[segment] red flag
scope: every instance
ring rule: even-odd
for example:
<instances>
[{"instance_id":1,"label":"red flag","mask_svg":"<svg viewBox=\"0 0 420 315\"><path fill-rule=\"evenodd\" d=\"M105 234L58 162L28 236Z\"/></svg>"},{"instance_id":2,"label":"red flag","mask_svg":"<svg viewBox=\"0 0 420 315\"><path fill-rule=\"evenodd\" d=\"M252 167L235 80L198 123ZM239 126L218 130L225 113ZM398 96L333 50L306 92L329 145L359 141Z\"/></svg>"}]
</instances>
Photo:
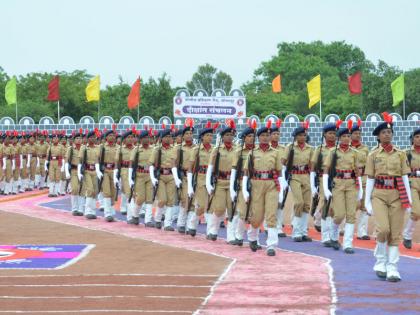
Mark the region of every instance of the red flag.
<instances>
[{"instance_id":1,"label":"red flag","mask_svg":"<svg viewBox=\"0 0 420 315\"><path fill-rule=\"evenodd\" d=\"M54 76L52 80L49 82L48 87L48 93L47 100L50 101L57 101L60 99L59 90L59 76Z\"/></svg>"},{"instance_id":2,"label":"red flag","mask_svg":"<svg viewBox=\"0 0 420 315\"><path fill-rule=\"evenodd\" d=\"M361 94L362 92L362 91L361 72L357 72L350 76L348 78L348 84L349 92L354 95L355 94Z\"/></svg>"},{"instance_id":3,"label":"red flag","mask_svg":"<svg viewBox=\"0 0 420 315\"><path fill-rule=\"evenodd\" d=\"M133 85L131 89L130 93L127 98L127 100L128 108L131 110L136 108L140 103L140 78L138 78Z\"/></svg>"}]
</instances>

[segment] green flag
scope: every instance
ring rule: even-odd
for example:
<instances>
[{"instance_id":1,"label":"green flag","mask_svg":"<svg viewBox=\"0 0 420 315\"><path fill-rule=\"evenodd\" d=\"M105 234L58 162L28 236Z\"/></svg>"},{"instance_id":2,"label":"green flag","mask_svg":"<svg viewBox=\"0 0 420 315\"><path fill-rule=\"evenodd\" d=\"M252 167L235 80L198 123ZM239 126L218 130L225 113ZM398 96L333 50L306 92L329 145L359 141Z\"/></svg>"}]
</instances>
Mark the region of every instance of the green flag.
<instances>
[{"instance_id":1,"label":"green flag","mask_svg":"<svg viewBox=\"0 0 420 315\"><path fill-rule=\"evenodd\" d=\"M401 74L400 76L391 83L391 86L393 98L393 105L394 107L399 105L399 103L405 99L404 84L404 74Z\"/></svg>"},{"instance_id":2,"label":"green flag","mask_svg":"<svg viewBox=\"0 0 420 315\"><path fill-rule=\"evenodd\" d=\"M8 81L5 87L5 98L8 105L16 104L17 103L16 90L16 77L13 77L12 79Z\"/></svg>"}]
</instances>

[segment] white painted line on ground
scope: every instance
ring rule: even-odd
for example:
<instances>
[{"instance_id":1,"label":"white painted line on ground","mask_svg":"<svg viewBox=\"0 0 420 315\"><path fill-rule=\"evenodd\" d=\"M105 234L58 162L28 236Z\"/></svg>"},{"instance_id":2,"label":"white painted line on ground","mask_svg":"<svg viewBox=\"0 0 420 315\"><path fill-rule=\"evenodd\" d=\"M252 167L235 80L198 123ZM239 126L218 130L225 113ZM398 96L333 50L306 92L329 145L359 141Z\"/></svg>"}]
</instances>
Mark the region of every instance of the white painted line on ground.
<instances>
[{"instance_id":1,"label":"white painted line on ground","mask_svg":"<svg viewBox=\"0 0 420 315\"><path fill-rule=\"evenodd\" d=\"M169 313L188 314L192 314L192 311L174 310L139 310L141 309L135 310L124 310L116 309L108 310L110 309L104 310L95 310L91 309L93 310L50 310L46 311L46 310L41 311L21 310L0 310L0 313L16 313L20 314L25 313L39 313L43 314L52 313Z\"/></svg>"},{"instance_id":2,"label":"white painted line on ground","mask_svg":"<svg viewBox=\"0 0 420 315\"><path fill-rule=\"evenodd\" d=\"M51 274L43 274L45 275L39 274L40 275L34 274L36 275L0 275L0 278L22 278L29 277L27 278L48 277L102 277L116 276L127 277L132 277L130 276L139 277L200 277L204 278L207 277L218 277L220 276L215 274L201 275L195 275L173 274L55 274L57 275Z\"/></svg>"},{"instance_id":3,"label":"white painted line on ground","mask_svg":"<svg viewBox=\"0 0 420 315\"><path fill-rule=\"evenodd\" d=\"M182 288L209 288L212 286L206 285L172 285L168 284L160 285L135 284L38 284L20 284L4 285L3 283L0 287L159 287Z\"/></svg>"},{"instance_id":4,"label":"white painted line on ground","mask_svg":"<svg viewBox=\"0 0 420 315\"><path fill-rule=\"evenodd\" d=\"M117 298L138 298L138 296L131 296L119 295L115 296L111 295L112 296L0 296L0 299L98 299Z\"/></svg>"},{"instance_id":5,"label":"white painted line on ground","mask_svg":"<svg viewBox=\"0 0 420 315\"><path fill-rule=\"evenodd\" d=\"M198 299L202 300L206 299L204 297L188 296L144 296L147 298L168 299Z\"/></svg>"},{"instance_id":6,"label":"white painted line on ground","mask_svg":"<svg viewBox=\"0 0 420 315\"><path fill-rule=\"evenodd\" d=\"M77 262L86 257L89 253L96 245L94 244L88 244L76 258L72 259L66 263L55 268L56 270L63 269Z\"/></svg>"}]
</instances>

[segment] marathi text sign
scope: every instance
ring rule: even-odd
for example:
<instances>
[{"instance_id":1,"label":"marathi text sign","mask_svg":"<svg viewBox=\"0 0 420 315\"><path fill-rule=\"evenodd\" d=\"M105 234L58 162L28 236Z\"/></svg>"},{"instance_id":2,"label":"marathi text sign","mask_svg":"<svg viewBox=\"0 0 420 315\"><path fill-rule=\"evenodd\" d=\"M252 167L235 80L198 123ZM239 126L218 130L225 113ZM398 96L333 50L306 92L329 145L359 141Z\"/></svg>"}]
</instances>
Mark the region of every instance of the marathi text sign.
<instances>
[{"instance_id":1,"label":"marathi text sign","mask_svg":"<svg viewBox=\"0 0 420 315\"><path fill-rule=\"evenodd\" d=\"M210 118L214 119L225 118L241 118L246 117L246 99L242 96L228 96L216 97L196 96L192 97L188 96L176 96L174 99L174 118Z\"/></svg>"}]
</instances>

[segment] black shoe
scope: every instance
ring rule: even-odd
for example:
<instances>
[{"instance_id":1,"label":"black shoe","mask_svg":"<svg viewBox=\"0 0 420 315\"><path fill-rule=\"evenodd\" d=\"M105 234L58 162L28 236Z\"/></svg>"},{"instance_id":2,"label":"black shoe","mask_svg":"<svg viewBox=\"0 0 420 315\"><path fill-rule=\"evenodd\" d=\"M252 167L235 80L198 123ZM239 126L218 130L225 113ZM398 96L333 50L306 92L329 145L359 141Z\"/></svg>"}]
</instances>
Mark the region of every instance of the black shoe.
<instances>
[{"instance_id":1,"label":"black shoe","mask_svg":"<svg viewBox=\"0 0 420 315\"><path fill-rule=\"evenodd\" d=\"M144 225L147 227L154 228L155 226L156 225L152 222L148 222Z\"/></svg>"},{"instance_id":2,"label":"black shoe","mask_svg":"<svg viewBox=\"0 0 420 315\"><path fill-rule=\"evenodd\" d=\"M226 243L230 244L228 245L236 245L236 240L232 240Z\"/></svg>"},{"instance_id":3,"label":"black shoe","mask_svg":"<svg viewBox=\"0 0 420 315\"><path fill-rule=\"evenodd\" d=\"M120 211L120 214L125 215L127 214L127 211Z\"/></svg>"},{"instance_id":4,"label":"black shoe","mask_svg":"<svg viewBox=\"0 0 420 315\"><path fill-rule=\"evenodd\" d=\"M344 251L346 254L354 254L354 249L352 248L345 248Z\"/></svg>"},{"instance_id":5,"label":"black shoe","mask_svg":"<svg viewBox=\"0 0 420 315\"><path fill-rule=\"evenodd\" d=\"M114 222L115 220L113 216L107 216L105 219L106 222Z\"/></svg>"},{"instance_id":6,"label":"black shoe","mask_svg":"<svg viewBox=\"0 0 420 315\"><path fill-rule=\"evenodd\" d=\"M55 196L52 194L48 194L48 198L49 196L50 198ZM14 194L13 192L12 194Z\"/></svg>"},{"instance_id":7,"label":"black shoe","mask_svg":"<svg viewBox=\"0 0 420 315\"><path fill-rule=\"evenodd\" d=\"M212 241L216 241L217 239L217 235L215 234L210 234L210 238Z\"/></svg>"},{"instance_id":8,"label":"black shoe","mask_svg":"<svg viewBox=\"0 0 420 315\"><path fill-rule=\"evenodd\" d=\"M234 244L232 245L243 246L243 240L235 239L234 242Z\"/></svg>"},{"instance_id":9,"label":"black shoe","mask_svg":"<svg viewBox=\"0 0 420 315\"><path fill-rule=\"evenodd\" d=\"M195 237L196 235L196 230L194 229L190 229L188 232L189 235L191 235L191 237Z\"/></svg>"},{"instance_id":10,"label":"black shoe","mask_svg":"<svg viewBox=\"0 0 420 315\"><path fill-rule=\"evenodd\" d=\"M98 209L100 210L98 211L104 212L104 208L102 207Z\"/></svg>"},{"instance_id":11,"label":"black shoe","mask_svg":"<svg viewBox=\"0 0 420 315\"><path fill-rule=\"evenodd\" d=\"M171 226L166 226L168 227L164 227L164 231L175 231L175 229Z\"/></svg>"},{"instance_id":12,"label":"black shoe","mask_svg":"<svg viewBox=\"0 0 420 315\"><path fill-rule=\"evenodd\" d=\"M139 225L139 219L138 217L135 217L131 218L131 219L127 221L127 224L135 225Z\"/></svg>"},{"instance_id":13,"label":"black shoe","mask_svg":"<svg viewBox=\"0 0 420 315\"><path fill-rule=\"evenodd\" d=\"M303 241L302 237L293 237L293 241L296 242L302 242Z\"/></svg>"},{"instance_id":14,"label":"black shoe","mask_svg":"<svg viewBox=\"0 0 420 315\"><path fill-rule=\"evenodd\" d=\"M257 241L251 241L250 243L249 241L249 246L252 251L255 252L258 250L258 246Z\"/></svg>"},{"instance_id":15,"label":"black shoe","mask_svg":"<svg viewBox=\"0 0 420 315\"><path fill-rule=\"evenodd\" d=\"M225 224L224 221L221 221L220 224L220 228L225 228Z\"/></svg>"},{"instance_id":16,"label":"black shoe","mask_svg":"<svg viewBox=\"0 0 420 315\"><path fill-rule=\"evenodd\" d=\"M207 234L206 237L207 240L211 240L211 238L210 234Z\"/></svg>"},{"instance_id":17,"label":"black shoe","mask_svg":"<svg viewBox=\"0 0 420 315\"><path fill-rule=\"evenodd\" d=\"M386 277L386 280L389 282L398 282L402 280L398 277L392 276L394 277Z\"/></svg>"},{"instance_id":18,"label":"black shoe","mask_svg":"<svg viewBox=\"0 0 420 315\"><path fill-rule=\"evenodd\" d=\"M331 247L335 250L339 250L340 248L340 243L337 241L335 241L331 240L331 245L332 245Z\"/></svg>"},{"instance_id":19,"label":"black shoe","mask_svg":"<svg viewBox=\"0 0 420 315\"><path fill-rule=\"evenodd\" d=\"M309 237L305 235L302 236L302 241L305 242L312 242L312 239Z\"/></svg>"},{"instance_id":20,"label":"black shoe","mask_svg":"<svg viewBox=\"0 0 420 315\"><path fill-rule=\"evenodd\" d=\"M278 233L278 237L281 238L287 237L286 233L282 232L283 233Z\"/></svg>"},{"instance_id":21,"label":"black shoe","mask_svg":"<svg viewBox=\"0 0 420 315\"><path fill-rule=\"evenodd\" d=\"M261 250L262 248L262 246L257 244L257 250Z\"/></svg>"},{"instance_id":22,"label":"black shoe","mask_svg":"<svg viewBox=\"0 0 420 315\"><path fill-rule=\"evenodd\" d=\"M357 237L358 240L370 240L370 237L367 235L361 237Z\"/></svg>"},{"instance_id":23,"label":"black shoe","mask_svg":"<svg viewBox=\"0 0 420 315\"><path fill-rule=\"evenodd\" d=\"M326 241L322 243L324 247L330 248L331 247L332 247L331 241Z\"/></svg>"},{"instance_id":24,"label":"black shoe","mask_svg":"<svg viewBox=\"0 0 420 315\"><path fill-rule=\"evenodd\" d=\"M86 217L86 219L92 220L93 219L97 219L97 216L92 214L88 214L84 217Z\"/></svg>"},{"instance_id":25,"label":"black shoe","mask_svg":"<svg viewBox=\"0 0 420 315\"><path fill-rule=\"evenodd\" d=\"M140 216L141 219L144 219L145 217L145 213L141 213Z\"/></svg>"},{"instance_id":26,"label":"black shoe","mask_svg":"<svg viewBox=\"0 0 420 315\"><path fill-rule=\"evenodd\" d=\"M314 227L317 232L321 232L321 226L317 225L314 225Z\"/></svg>"},{"instance_id":27,"label":"black shoe","mask_svg":"<svg viewBox=\"0 0 420 315\"><path fill-rule=\"evenodd\" d=\"M276 254L274 249L268 249L267 251L267 255L270 256L275 256Z\"/></svg>"},{"instance_id":28,"label":"black shoe","mask_svg":"<svg viewBox=\"0 0 420 315\"><path fill-rule=\"evenodd\" d=\"M376 271L377 278L378 277L381 279L386 279L387 274L385 273L387 272Z\"/></svg>"},{"instance_id":29,"label":"black shoe","mask_svg":"<svg viewBox=\"0 0 420 315\"><path fill-rule=\"evenodd\" d=\"M74 216L78 216L78 211L72 211L72 215Z\"/></svg>"},{"instance_id":30,"label":"black shoe","mask_svg":"<svg viewBox=\"0 0 420 315\"><path fill-rule=\"evenodd\" d=\"M73 211L72 214L74 216L83 216L83 213L79 211Z\"/></svg>"},{"instance_id":31,"label":"black shoe","mask_svg":"<svg viewBox=\"0 0 420 315\"><path fill-rule=\"evenodd\" d=\"M404 247L408 249L411 249L412 247L412 240L404 239L403 242Z\"/></svg>"},{"instance_id":32,"label":"black shoe","mask_svg":"<svg viewBox=\"0 0 420 315\"><path fill-rule=\"evenodd\" d=\"M344 231L340 231L339 234L340 236L344 236Z\"/></svg>"},{"instance_id":33,"label":"black shoe","mask_svg":"<svg viewBox=\"0 0 420 315\"><path fill-rule=\"evenodd\" d=\"M155 224L155 228L160 229L162 228L162 223L160 222L156 222Z\"/></svg>"},{"instance_id":34,"label":"black shoe","mask_svg":"<svg viewBox=\"0 0 420 315\"><path fill-rule=\"evenodd\" d=\"M181 226L179 227L178 228L178 232L181 234L185 234L186 232L185 226Z\"/></svg>"}]
</instances>

